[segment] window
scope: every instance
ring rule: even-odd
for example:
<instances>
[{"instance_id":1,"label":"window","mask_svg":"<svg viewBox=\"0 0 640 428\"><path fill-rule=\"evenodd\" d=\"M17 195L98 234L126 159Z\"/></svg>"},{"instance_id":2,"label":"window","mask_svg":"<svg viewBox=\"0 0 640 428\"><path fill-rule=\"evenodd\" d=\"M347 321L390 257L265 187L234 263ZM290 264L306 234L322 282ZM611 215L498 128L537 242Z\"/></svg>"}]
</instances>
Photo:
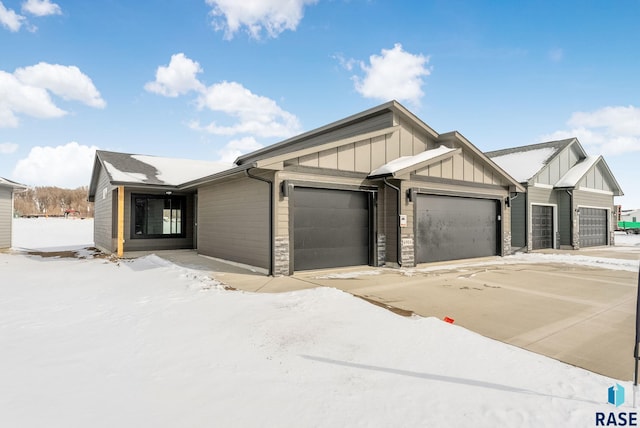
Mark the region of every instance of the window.
<instances>
[{"instance_id":1,"label":"window","mask_svg":"<svg viewBox=\"0 0 640 428\"><path fill-rule=\"evenodd\" d=\"M186 198L182 196L154 195L132 195L132 238L167 238L182 237L185 235L182 220L185 214L186 202Z\"/></svg>"}]
</instances>

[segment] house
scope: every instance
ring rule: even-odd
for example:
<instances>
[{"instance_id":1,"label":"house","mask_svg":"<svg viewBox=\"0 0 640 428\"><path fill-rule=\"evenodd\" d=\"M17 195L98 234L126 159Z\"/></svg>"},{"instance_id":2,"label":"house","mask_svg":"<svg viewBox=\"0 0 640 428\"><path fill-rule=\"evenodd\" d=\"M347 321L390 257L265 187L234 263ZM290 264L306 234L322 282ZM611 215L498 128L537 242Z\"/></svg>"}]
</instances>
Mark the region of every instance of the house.
<instances>
[{"instance_id":1,"label":"house","mask_svg":"<svg viewBox=\"0 0 640 428\"><path fill-rule=\"evenodd\" d=\"M535 250L549 248L561 248L576 249L593 246L613 245L616 223L613 197L623 195L621 188L602 156L588 156L576 137L568 139L487 152L486 155L510 174L527 189L526 193L518 195L511 200L511 244L514 249Z\"/></svg>"},{"instance_id":2,"label":"house","mask_svg":"<svg viewBox=\"0 0 640 428\"><path fill-rule=\"evenodd\" d=\"M639 209L636 209L632 210L621 210L620 217L620 221L625 222L631 222L635 223L640 222L640 211Z\"/></svg>"},{"instance_id":3,"label":"house","mask_svg":"<svg viewBox=\"0 0 640 428\"><path fill-rule=\"evenodd\" d=\"M26 186L9 180L4 178L0 177L0 249L10 248L12 244L12 221L14 213L14 192L26 189Z\"/></svg>"},{"instance_id":4,"label":"house","mask_svg":"<svg viewBox=\"0 0 640 428\"><path fill-rule=\"evenodd\" d=\"M163 159L161 168L156 157L97 151L88 197L95 202L95 242L100 249L120 254L141 249L194 248L201 254L250 266L266 274L287 275L299 270L362 265L414 266L419 263L466 258L509 254L511 247L510 198L525 189L457 131L439 134L395 100L239 157L231 168L211 168L190 180L168 173L182 169L185 163Z\"/></svg>"},{"instance_id":5,"label":"house","mask_svg":"<svg viewBox=\"0 0 640 428\"><path fill-rule=\"evenodd\" d=\"M636 209L632 210L621 210L621 206L619 205L616 207L619 209L618 213L618 217L617 230L621 230L627 233L631 233L640 234L640 210Z\"/></svg>"}]
</instances>

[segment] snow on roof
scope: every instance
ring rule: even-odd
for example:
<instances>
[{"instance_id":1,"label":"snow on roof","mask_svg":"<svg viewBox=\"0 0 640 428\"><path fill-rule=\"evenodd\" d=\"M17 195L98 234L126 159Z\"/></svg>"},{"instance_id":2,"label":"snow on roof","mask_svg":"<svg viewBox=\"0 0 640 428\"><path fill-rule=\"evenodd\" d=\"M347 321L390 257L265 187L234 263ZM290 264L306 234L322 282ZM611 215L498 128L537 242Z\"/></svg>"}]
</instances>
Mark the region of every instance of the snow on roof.
<instances>
[{"instance_id":1,"label":"snow on roof","mask_svg":"<svg viewBox=\"0 0 640 428\"><path fill-rule=\"evenodd\" d=\"M127 172L122 171L118 170L115 166L107 161L103 161L104 165L112 180L116 182L122 182L143 183L147 181L148 179L147 175L139 173Z\"/></svg>"},{"instance_id":2,"label":"snow on roof","mask_svg":"<svg viewBox=\"0 0 640 428\"><path fill-rule=\"evenodd\" d=\"M233 165L220 162L180 159L142 155L135 155L123 153L99 151L99 156L112 182L167 186L176 186L226 170L233 167Z\"/></svg>"},{"instance_id":3,"label":"snow on roof","mask_svg":"<svg viewBox=\"0 0 640 428\"><path fill-rule=\"evenodd\" d=\"M372 171L368 176L376 176L389 175L439 156L456 150L442 145L435 149L428 150L413 156L403 156L387 163Z\"/></svg>"},{"instance_id":4,"label":"snow on roof","mask_svg":"<svg viewBox=\"0 0 640 428\"><path fill-rule=\"evenodd\" d=\"M158 172L156 178L169 185L178 185L204 177L232 168L235 165L220 162L193 160L169 158L141 155L132 155L133 158L154 167Z\"/></svg>"},{"instance_id":5,"label":"snow on roof","mask_svg":"<svg viewBox=\"0 0 640 428\"><path fill-rule=\"evenodd\" d=\"M494 162L520 183L528 181L531 178L543 168L548 160L557 150L555 147L544 147L542 148L511 153L490 158Z\"/></svg>"},{"instance_id":6,"label":"snow on roof","mask_svg":"<svg viewBox=\"0 0 640 428\"><path fill-rule=\"evenodd\" d=\"M587 172L599 160L599 156L589 156L583 160L572 167L559 181L555 183L554 187L560 188L569 187L575 187L579 181Z\"/></svg>"}]
</instances>

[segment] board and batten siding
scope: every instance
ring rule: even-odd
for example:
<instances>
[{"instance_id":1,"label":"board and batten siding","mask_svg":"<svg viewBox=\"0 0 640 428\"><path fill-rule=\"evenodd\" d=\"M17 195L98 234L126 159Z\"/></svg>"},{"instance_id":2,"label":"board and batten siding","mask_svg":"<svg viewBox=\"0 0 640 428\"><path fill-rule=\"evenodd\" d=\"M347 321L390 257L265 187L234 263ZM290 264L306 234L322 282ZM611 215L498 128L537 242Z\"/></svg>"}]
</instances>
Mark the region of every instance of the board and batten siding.
<instances>
[{"instance_id":1,"label":"board and batten siding","mask_svg":"<svg viewBox=\"0 0 640 428\"><path fill-rule=\"evenodd\" d=\"M334 129L305 139L302 139L296 143L296 150L319 146L323 144L387 128L393 126L393 112L387 111L376 114L352 124ZM261 156L257 156L254 160L274 156L278 156L286 153L291 149L285 145L284 147L273 150L266 154ZM332 153L327 155L331 156L336 153ZM314 155L317 160L317 154ZM309 165L313 167L318 165Z\"/></svg>"},{"instance_id":2,"label":"board and batten siding","mask_svg":"<svg viewBox=\"0 0 640 428\"><path fill-rule=\"evenodd\" d=\"M483 184L496 185L503 186L508 184L492 166L473 154L463 150L462 152L456 154L451 157L430 165L415 174L419 176L430 177Z\"/></svg>"},{"instance_id":3,"label":"board and batten siding","mask_svg":"<svg viewBox=\"0 0 640 428\"><path fill-rule=\"evenodd\" d=\"M247 177L239 177L203 186L198 189L198 253L205 255L248 265L266 269L270 269L270 249L271 245L269 233L269 188L267 183Z\"/></svg>"},{"instance_id":4,"label":"board and batten siding","mask_svg":"<svg viewBox=\"0 0 640 428\"><path fill-rule=\"evenodd\" d=\"M412 156L436 147L435 139L419 128L410 127L408 123L404 123L399 129L392 133L349 143L339 147L320 151L303 156L291 158L284 162L284 166L299 166L328 169L351 172L369 173L383 165L402 156Z\"/></svg>"},{"instance_id":5,"label":"board and batten siding","mask_svg":"<svg viewBox=\"0 0 640 428\"><path fill-rule=\"evenodd\" d=\"M580 159L580 155L577 151L577 148L571 145L563 150L548 163L546 167L537 175L535 182L542 184L553 185L571 169Z\"/></svg>"},{"instance_id":6,"label":"board and batten siding","mask_svg":"<svg viewBox=\"0 0 640 428\"><path fill-rule=\"evenodd\" d=\"M100 167L100 171L94 204L94 245L101 250L110 253L116 251L114 235L116 225L113 220L114 213L113 209L115 197L117 201L117 194L114 193L114 188L111 184L104 168Z\"/></svg>"},{"instance_id":7,"label":"board and batten siding","mask_svg":"<svg viewBox=\"0 0 640 428\"><path fill-rule=\"evenodd\" d=\"M13 214L12 210L13 202L13 189L4 187L0 187L0 248L7 248L11 247L12 227L12 220Z\"/></svg>"},{"instance_id":8,"label":"board and batten siding","mask_svg":"<svg viewBox=\"0 0 640 428\"><path fill-rule=\"evenodd\" d=\"M603 173L602 169L603 167L597 162L583 177L578 184L578 188L584 188L597 190L605 192L609 192L613 193L613 188L612 184L608 182Z\"/></svg>"}]
</instances>

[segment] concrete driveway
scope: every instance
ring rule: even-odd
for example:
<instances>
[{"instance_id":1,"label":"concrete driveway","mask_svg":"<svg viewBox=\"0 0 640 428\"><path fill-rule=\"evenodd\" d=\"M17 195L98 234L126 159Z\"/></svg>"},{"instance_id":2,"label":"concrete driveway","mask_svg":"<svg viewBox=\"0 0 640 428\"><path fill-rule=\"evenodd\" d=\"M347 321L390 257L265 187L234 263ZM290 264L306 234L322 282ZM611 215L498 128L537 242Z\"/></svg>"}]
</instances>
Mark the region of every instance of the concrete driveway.
<instances>
[{"instance_id":1,"label":"concrete driveway","mask_svg":"<svg viewBox=\"0 0 640 428\"><path fill-rule=\"evenodd\" d=\"M321 286L334 287L403 313L414 313L425 317L452 318L456 323L482 335L545 355L582 368L621 380L631 380L633 376L633 352L638 271L618 270L559 263L503 263L504 258L494 257L458 262L453 266L445 263L422 265L414 269L399 269L363 267L302 272L290 277L267 277L235 268L225 268L224 264L191 253L183 261L166 256L177 263L214 271L211 275L232 288L254 292L281 292ZM601 248L590 251L568 252L570 254L638 261L640 249Z\"/></svg>"}]
</instances>

